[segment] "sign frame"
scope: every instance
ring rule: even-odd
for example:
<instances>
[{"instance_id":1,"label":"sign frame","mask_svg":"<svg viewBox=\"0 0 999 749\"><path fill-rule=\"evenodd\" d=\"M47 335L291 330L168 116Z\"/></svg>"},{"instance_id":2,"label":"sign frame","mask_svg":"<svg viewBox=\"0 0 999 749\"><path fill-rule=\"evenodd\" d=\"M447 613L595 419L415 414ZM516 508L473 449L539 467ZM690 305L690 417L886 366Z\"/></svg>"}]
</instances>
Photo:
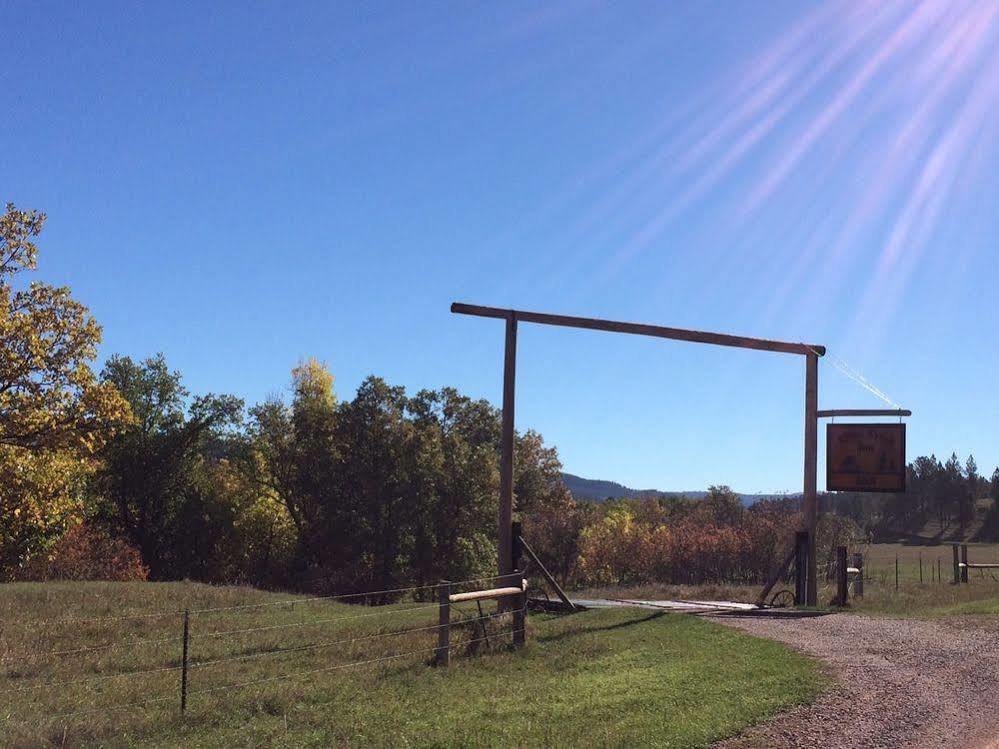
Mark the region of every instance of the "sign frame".
<instances>
[{"instance_id":1,"label":"sign frame","mask_svg":"<svg viewBox=\"0 0 999 749\"><path fill-rule=\"evenodd\" d=\"M905 493L907 489L906 436L906 423L828 423L826 431L826 492L835 491L869 493ZM860 472L856 475L878 476L882 477L889 476L897 479L898 483L891 487L881 487L847 486L836 481L834 475L843 475L844 471L834 471L831 452L835 432L850 429L869 429L889 431L896 433L901 456L900 470L892 472L864 473Z\"/></svg>"}]
</instances>

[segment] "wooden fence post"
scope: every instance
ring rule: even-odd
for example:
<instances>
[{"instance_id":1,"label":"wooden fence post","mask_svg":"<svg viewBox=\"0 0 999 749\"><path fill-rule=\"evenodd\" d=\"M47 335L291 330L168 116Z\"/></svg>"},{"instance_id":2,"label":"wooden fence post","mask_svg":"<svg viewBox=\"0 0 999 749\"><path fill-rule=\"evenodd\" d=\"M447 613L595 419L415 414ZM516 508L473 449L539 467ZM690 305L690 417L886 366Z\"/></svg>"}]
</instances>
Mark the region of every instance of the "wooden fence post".
<instances>
[{"instance_id":1,"label":"wooden fence post","mask_svg":"<svg viewBox=\"0 0 999 749\"><path fill-rule=\"evenodd\" d=\"M920 584L923 584L923 567L921 553L919 556L919 580Z\"/></svg>"},{"instance_id":2,"label":"wooden fence post","mask_svg":"<svg viewBox=\"0 0 999 749\"><path fill-rule=\"evenodd\" d=\"M846 606L848 599L847 546L839 546L837 549L837 605L841 606Z\"/></svg>"},{"instance_id":3,"label":"wooden fence post","mask_svg":"<svg viewBox=\"0 0 999 749\"><path fill-rule=\"evenodd\" d=\"M515 597L515 608L513 614L513 643L516 648L522 648L526 640L526 616L527 594L523 587L523 582L522 571L515 571L515 579L513 583L516 587L521 588L521 593Z\"/></svg>"},{"instance_id":4,"label":"wooden fence post","mask_svg":"<svg viewBox=\"0 0 999 749\"><path fill-rule=\"evenodd\" d=\"M966 544L961 544L961 562L965 565L960 568L961 572L961 583L968 583L969 580L968 575L968 548Z\"/></svg>"},{"instance_id":5,"label":"wooden fence post","mask_svg":"<svg viewBox=\"0 0 999 749\"><path fill-rule=\"evenodd\" d=\"M853 594L855 598L863 598L864 594L864 570L863 555L860 553L853 553L853 566L859 570L854 579L854 585Z\"/></svg>"},{"instance_id":6,"label":"wooden fence post","mask_svg":"<svg viewBox=\"0 0 999 749\"><path fill-rule=\"evenodd\" d=\"M452 587L451 581L442 581L438 587L439 609L438 644L435 655L435 665L446 667L450 665L450 598Z\"/></svg>"},{"instance_id":7,"label":"wooden fence post","mask_svg":"<svg viewBox=\"0 0 999 749\"><path fill-rule=\"evenodd\" d=\"M185 609L183 617L183 635L182 658L181 685L181 711L183 714L186 710L187 696L188 670L189 642L189 610Z\"/></svg>"},{"instance_id":8,"label":"wooden fence post","mask_svg":"<svg viewBox=\"0 0 999 749\"><path fill-rule=\"evenodd\" d=\"M958 544L953 544L952 548L953 556L953 584L958 585L960 582L959 550Z\"/></svg>"},{"instance_id":9,"label":"wooden fence post","mask_svg":"<svg viewBox=\"0 0 999 749\"><path fill-rule=\"evenodd\" d=\"M809 541L807 531L797 531L795 538L795 584L794 601L797 606L805 605L807 598L807 581Z\"/></svg>"}]
</instances>

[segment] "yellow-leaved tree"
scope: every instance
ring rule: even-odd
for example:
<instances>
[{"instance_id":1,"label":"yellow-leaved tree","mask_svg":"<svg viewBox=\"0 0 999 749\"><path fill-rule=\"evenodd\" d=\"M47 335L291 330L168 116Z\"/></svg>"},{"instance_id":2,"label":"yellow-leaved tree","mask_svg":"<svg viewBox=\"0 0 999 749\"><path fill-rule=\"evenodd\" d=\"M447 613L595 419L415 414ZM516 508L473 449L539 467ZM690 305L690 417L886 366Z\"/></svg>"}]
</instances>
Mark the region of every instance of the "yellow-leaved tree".
<instances>
[{"instance_id":1,"label":"yellow-leaved tree","mask_svg":"<svg viewBox=\"0 0 999 749\"><path fill-rule=\"evenodd\" d=\"M82 517L84 482L94 467L94 455L118 426L130 419L128 404L111 384L100 383L90 367L101 339L101 329L85 306L74 300L69 289L37 282L23 283L21 274L36 269L37 248L34 241L41 231L46 217L42 212L19 210L9 203L0 218L0 579L12 576L29 557L40 552Z\"/></svg>"}]
</instances>

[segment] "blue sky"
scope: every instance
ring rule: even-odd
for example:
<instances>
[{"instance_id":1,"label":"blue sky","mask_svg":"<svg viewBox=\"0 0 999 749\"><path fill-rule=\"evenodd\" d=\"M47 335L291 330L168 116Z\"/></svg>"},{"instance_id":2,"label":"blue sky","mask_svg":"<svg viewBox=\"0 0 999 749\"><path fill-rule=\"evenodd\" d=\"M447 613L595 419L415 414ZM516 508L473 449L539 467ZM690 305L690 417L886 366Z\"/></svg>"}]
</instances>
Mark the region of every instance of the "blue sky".
<instances>
[{"instance_id":1,"label":"blue sky","mask_svg":"<svg viewBox=\"0 0 999 749\"><path fill-rule=\"evenodd\" d=\"M313 355L330 363L343 399L371 372L414 390L448 384L500 403L502 323L450 315L452 300L820 343L915 414L909 423L908 454L973 452L984 472L999 463L996 333L999 326L999 4L983 1L936 3L292 3L5 3L0 9L0 79L5 99L0 155L0 198L48 212L38 277L71 286L105 327L103 355L164 353L195 392L234 392L251 402L285 391L292 365ZM725 482L742 491L798 490L801 486L804 363L796 357L524 325L520 337L517 426L538 429L559 448L566 470L635 485L684 490ZM820 407L879 407L882 403L826 360L820 366Z\"/></svg>"}]
</instances>

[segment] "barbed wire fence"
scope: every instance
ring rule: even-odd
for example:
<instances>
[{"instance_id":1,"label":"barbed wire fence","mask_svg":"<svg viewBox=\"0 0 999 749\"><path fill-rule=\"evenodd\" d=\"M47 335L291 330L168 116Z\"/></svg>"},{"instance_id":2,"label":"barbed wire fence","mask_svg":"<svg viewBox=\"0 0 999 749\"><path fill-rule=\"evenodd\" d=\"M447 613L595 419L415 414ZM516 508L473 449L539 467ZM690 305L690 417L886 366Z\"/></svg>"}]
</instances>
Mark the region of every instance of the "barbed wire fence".
<instances>
[{"instance_id":1,"label":"barbed wire fence","mask_svg":"<svg viewBox=\"0 0 999 749\"><path fill-rule=\"evenodd\" d=\"M410 660L433 662L437 633L443 626L464 635L454 640L452 647L472 655L485 648L496 649L513 643L526 629L522 616L527 607L484 613L480 601L449 605L452 618L447 624L426 621L426 616L439 611L441 604L416 600L421 595L441 588L436 584L344 594L168 611L126 613L101 617L71 617L22 621L0 619L0 722L31 719L24 701L47 711L38 721L63 721L86 714L134 710L173 703L178 712L185 711L191 699L283 681ZM335 616L325 616L319 607L409 594L413 601L364 607L371 610L348 612L337 606ZM162 636L128 637L109 625L127 625L176 631ZM115 682L136 683L146 697L122 701ZM485 577L446 583L452 592L494 582L499 577ZM271 617L282 611L297 617L290 621L253 621L262 614ZM54 711L50 702L39 698L46 693L60 695L61 707ZM71 647L57 645L67 638L78 641L80 637L96 640ZM61 673L67 669L80 671L69 678L52 678L52 672ZM19 635L36 647L15 647L13 638Z\"/></svg>"}]
</instances>

